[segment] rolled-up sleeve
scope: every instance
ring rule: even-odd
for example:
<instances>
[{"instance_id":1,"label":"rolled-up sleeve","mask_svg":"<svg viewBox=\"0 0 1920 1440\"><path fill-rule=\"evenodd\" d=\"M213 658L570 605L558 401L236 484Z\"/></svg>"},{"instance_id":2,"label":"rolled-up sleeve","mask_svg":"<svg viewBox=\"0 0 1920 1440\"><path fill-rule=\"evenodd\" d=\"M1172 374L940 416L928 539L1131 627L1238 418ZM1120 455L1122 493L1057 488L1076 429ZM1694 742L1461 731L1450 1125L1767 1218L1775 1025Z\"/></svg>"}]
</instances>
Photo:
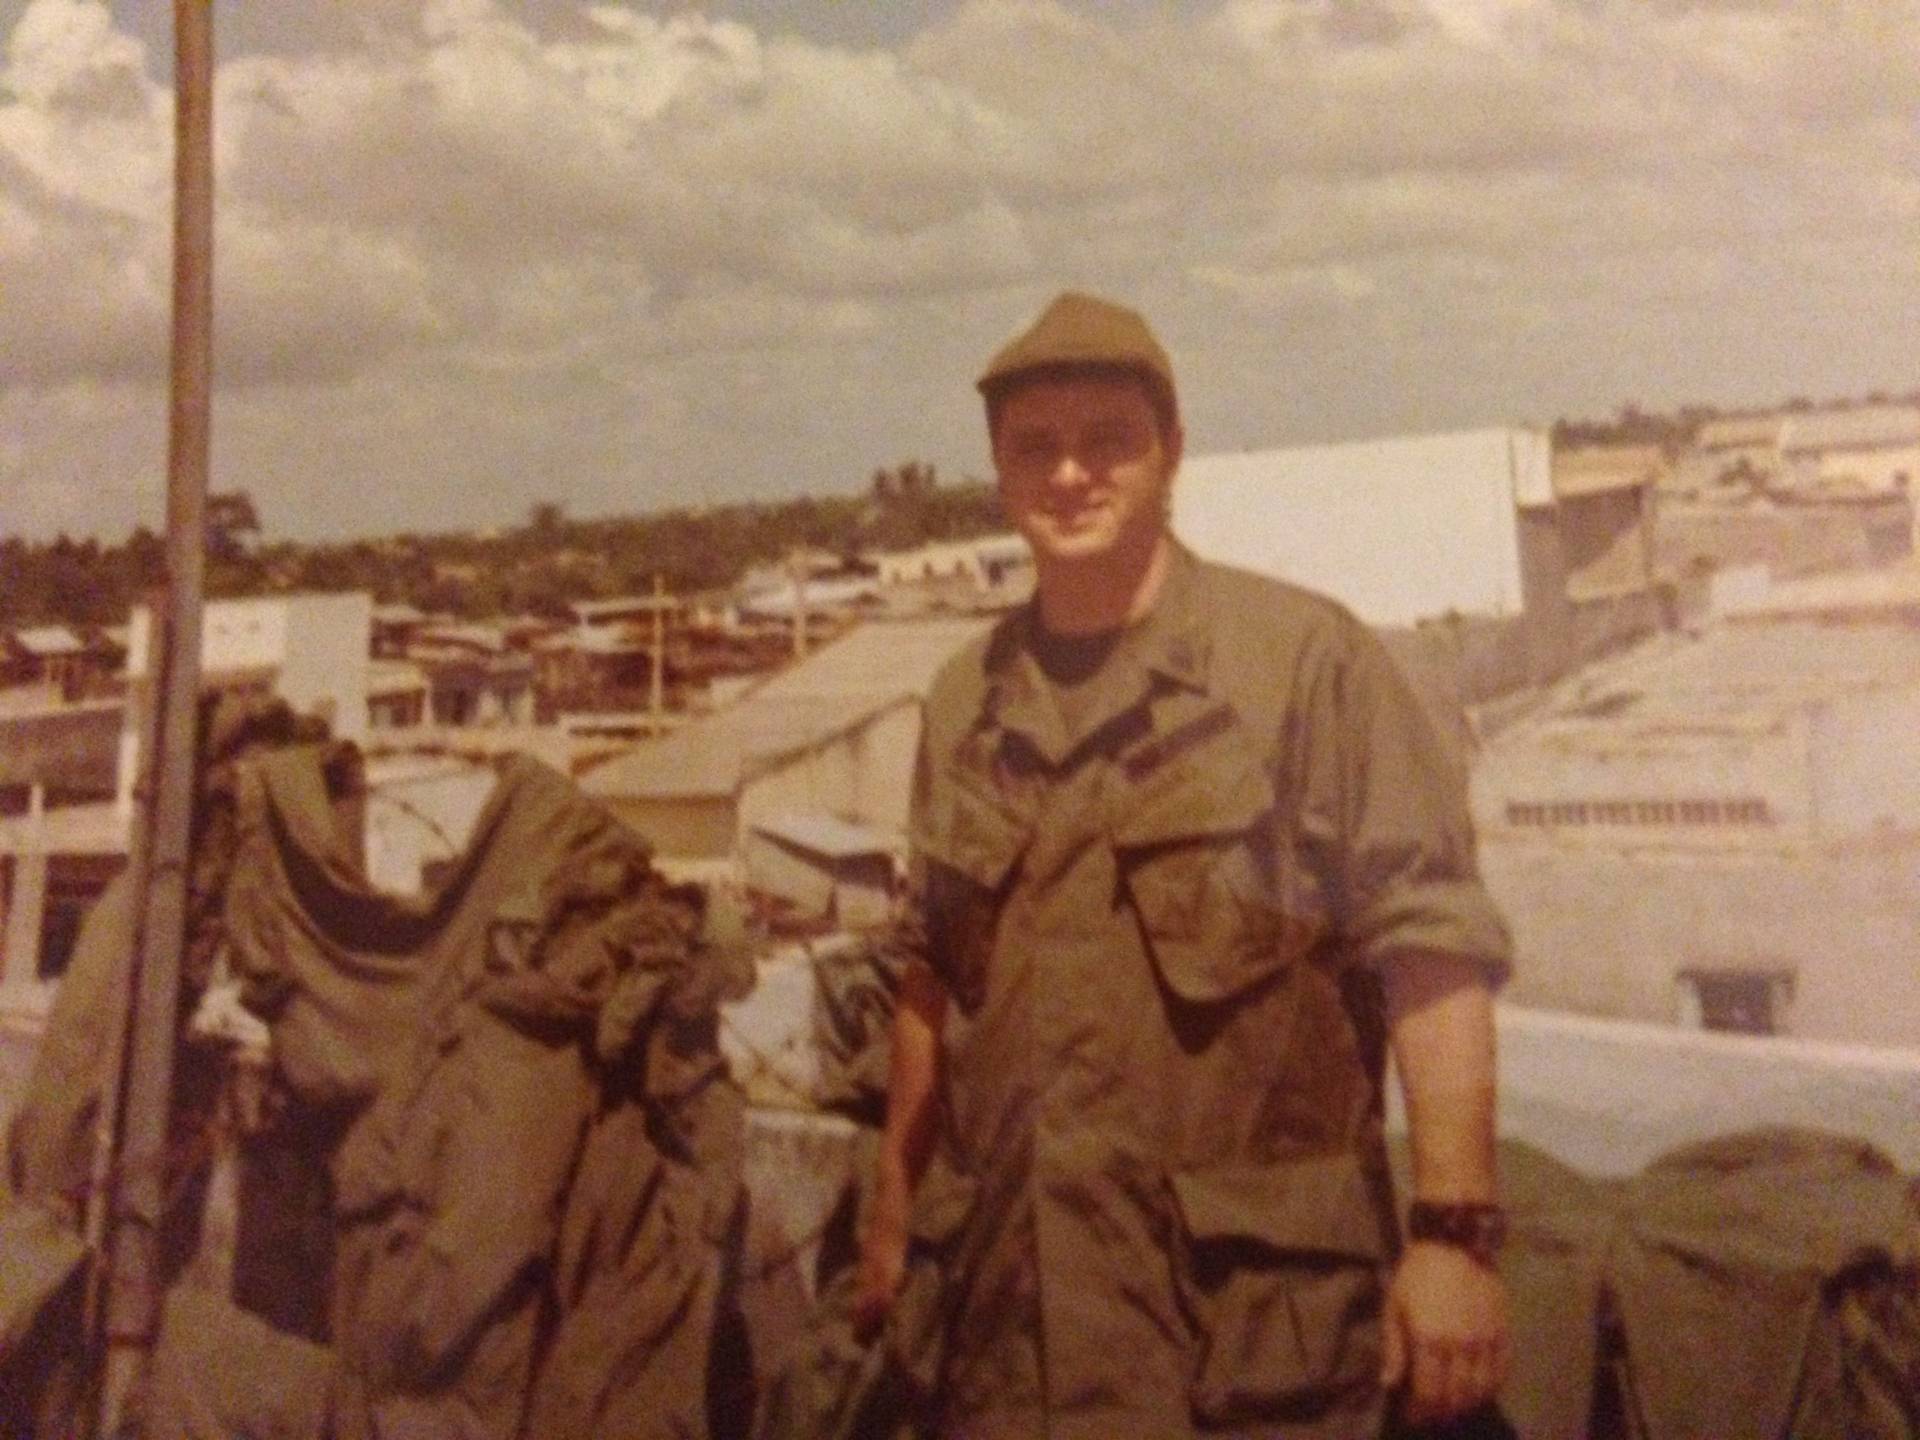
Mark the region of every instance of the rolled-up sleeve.
<instances>
[{"instance_id":1,"label":"rolled-up sleeve","mask_svg":"<svg viewBox=\"0 0 1920 1440\"><path fill-rule=\"evenodd\" d=\"M1302 818L1331 887L1331 909L1350 956L1370 966L1435 953L1466 959L1480 965L1490 985L1500 985L1511 972L1512 948L1508 927L1479 876L1463 759L1444 740L1383 644L1359 622L1348 619L1318 659L1299 740L1308 760Z\"/></svg>"}]
</instances>

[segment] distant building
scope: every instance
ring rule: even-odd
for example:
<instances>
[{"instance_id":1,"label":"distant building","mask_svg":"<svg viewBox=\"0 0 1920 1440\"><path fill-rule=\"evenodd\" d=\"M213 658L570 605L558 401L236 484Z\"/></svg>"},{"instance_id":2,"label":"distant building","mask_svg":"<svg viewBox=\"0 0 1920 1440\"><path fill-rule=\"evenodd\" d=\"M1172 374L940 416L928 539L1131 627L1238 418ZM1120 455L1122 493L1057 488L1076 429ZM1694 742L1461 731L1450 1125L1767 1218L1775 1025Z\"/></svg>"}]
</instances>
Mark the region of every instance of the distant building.
<instances>
[{"instance_id":1,"label":"distant building","mask_svg":"<svg viewBox=\"0 0 1920 1440\"><path fill-rule=\"evenodd\" d=\"M363 592L328 594L310 593L208 601L202 613L202 691L278 697L297 711L324 719L336 736L358 742L367 739L372 615L371 597ZM151 679L152 619L146 607L135 608L129 626L126 673L129 692L119 768L119 804L131 809L132 787L139 768L139 701Z\"/></svg>"},{"instance_id":2,"label":"distant building","mask_svg":"<svg viewBox=\"0 0 1920 1440\"><path fill-rule=\"evenodd\" d=\"M544 718L582 711L604 712L644 708L651 704L656 642L643 625L604 622L578 627L544 638L534 647L535 683L539 712ZM664 705L666 681L663 655L660 689Z\"/></svg>"},{"instance_id":3,"label":"distant building","mask_svg":"<svg viewBox=\"0 0 1920 1440\"><path fill-rule=\"evenodd\" d=\"M45 1005L53 984L68 962L84 911L125 862L129 816L113 803L122 724L122 701L102 701L67 704L51 698L44 707L0 712L0 1010L36 1009Z\"/></svg>"},{"instance_id":4,"label":"distant building","mask_svg":"<svg viewBox=\"0 0 1920 1440\"><path fill-rule=\"evenodd\" d=\"M367 727L366 696L371 647L372 607L370 595L357 592L329 594L309 593L208 601L202 614L202 689L278 696L299 711L325 718L338 737L364 739ZM130 622L126 674L131 687L143 686L149 678L152 624L146 607L136 607Z\"/></svg>"},{"instance_id":5,"label":"distant building","mask_svg":"<svg viewBox=\"0 0 1920 1440\"><path fill-rule=\"evenodd\" d=\"M944 581L964 581L983 591L1003 585L1017 573L1032 570L1032 551L1022 536L1009 532L964 540L933 542L904 551L874 553L865 557L874 567L880 584L890 587Z\"/></svg>"},{"instance_id":6,"label":"distant building","mask_svg":"<svg viewBox=\"0 0 1920 1440\"><path fill-rule=\"evenodd\" d=\"M42 803L43 791L35 790L25 813L0 815L0 1009L43 1010L70 961L85 913L127 861L129 817L109 800L47 807Z\"/></svg>"},{"instance_id":7,"label":"distant building","mask_svg":"<svg viewBox=\"0 0 1920 1440\"><path fill-rule=\"evenodd\" d=\"M941 664L990 623L976 618L868 621L760 683L726 709L689 721L677 731L585 771L580 780L583 790L603 799L652 841L665 861L685 866L730 867L752 825L797 813L824 814L891 834L903 833L923 698Z\"/></svg>"},{"instance_id":8,"label":"distant building","mask_svg":"<svg viewBox=\"0 0 1920 1440\"><path fill-rule=\"evenodd\" d=\"M377 604L372 611L371 654L377 659L401 659L418 633L432 622L430 617L412 605L399 603Z\"/></svg>"},{"instance_id":9,"label":"distant building","mask_svg":"<svg viewBox=\"0 0 1920 1440\"><path fill-rule=\"evenodd\" d=\"M1883 405L1794 414L1783 425L1778 443L1787 482L1797 489L1815 488L1867 495L1907 493L1920 481L1920 407Z\"/></svg>"},{"instance_id":10,"label":"distant building","mask_svg":"<svg viewBox=\"0 0 1920 1440\"><path fill-rule=\"evenodd\" d=\"M1189 458L1172 496L1174 531L1202 555L1302 585L1335 597L1372 625L1405 626L1454 614L1499 618L1519 616L1527 606L1530 584L1543 583L1546 558L1528 552L1535 538L1522 527L1521 513L1553 504L1550 440L1544 432L1502 428ZM1446 564L1435 563L1436 546L1444 547Z\"/></svg>"},{"instance_id":11,"label":"distant building","mask_svg":"<svg viewBox=\"0 0 1920 1440\"><path fill-rule=\"evenodd\" d=\"M1544 431L1499 428L1196 458L1185 462L1173 496L1174 531L1200 554L1328 594L1376 627L1413 631L1431 663L1456 669L1461 700L1471 702L1552 680L1589 658L1660 627L1665 611L1652 566L1652 489L1659 471L1644 451L1583 452L1559 461Z\"/></svg>"},{"instance_id":12,"label":"distant building","mask_svg":"<svg viewBox=\"0 0 1920 1440\"><path fill-rule=\"evenodd\" d=\"M98 630L64 625L47 625L0 630L0 690L18 688L40 688L62 700L72 702L108 695L116 688L115 672L121 659L120 648Z\"/></svg>"},{"instance_id":13,"label":"distant building","mask_svg":"<svg viewBox=\"0 0 1920 1440\"><path fill-rule=\"evenodd\" d=\"M1665 635L1565 683L1551 704L1505 731L1479 754L1472 783L1483 870L1515 927L1521 957L1511 996L1518 1003L1618 1018L1676 1020L1868 1043L1913 1044L1920 1030L1920 846L1920 631L1903 625L1826 625L1803 622L1719 627L1697 637Z\"/></svg>"},{"instance_id":14,"label":"distant building","mask_svg":"<svg viewBox=\"0 0 1920 1440\"><path fill-rule=\"evenodd\" d=\"M367 703L369 726L375 733L412 729L428 723L431 688L426 674L419 666L403 660L375 659L369 663Z\"/></svg>"},{"instance_id":15,"label":"distant building","mask_svg":"<svg viewBox=\"0 0 1920 1440\"><path fill-rule=\"evenodd\" d=\"M1697 454L1709 457L1713 467L1720 470L1732 469L1744 463L1756 471L1771 471L1778 466L1781 431L1786 419L1776 412L1716 418L1703 424L1695 434L1692 449Z\"/></svg>"},{"instance_id":16,"label":"distant building","mask_svg":"<svg viewBox=\"0 0 1920 1440\"><path fill-rule=\"evenodd\" d=\"M532 723L534 662L530 657L511 648L503 626L467 623L430 625L419 630L407 648L406 659L424 674L428 689L428 717L431 724L448 727L522 726Z\"/></svg>"},{"instance_id":17,"label":"distant building","mask_svg":"<svg viewBox=\"0 0 1920 1440\"><path fill-rule=\"evenodd\" d=\"M1564 558L1566 596L1573 602L1609 599L1649 591L1658 583L1655 562L1655 497L1670 467L1662 450L1655 445L1614 445L1555 449L1551 464L1552 487Z\"/></svg>"}]
</instances>

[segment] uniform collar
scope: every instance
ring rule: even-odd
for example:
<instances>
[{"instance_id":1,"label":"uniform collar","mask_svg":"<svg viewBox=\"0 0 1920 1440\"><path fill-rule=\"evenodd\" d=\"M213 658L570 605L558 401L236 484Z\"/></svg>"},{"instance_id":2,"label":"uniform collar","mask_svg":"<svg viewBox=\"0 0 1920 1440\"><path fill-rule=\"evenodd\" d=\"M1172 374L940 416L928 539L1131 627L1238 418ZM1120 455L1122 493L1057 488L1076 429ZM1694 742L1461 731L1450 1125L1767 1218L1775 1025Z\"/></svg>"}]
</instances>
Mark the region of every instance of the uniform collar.
<instances>
[{"instance_id":1,"label":"uniform collar","mask_svg":"<svg viewBox=\"0 0 1920 1440\"><path fill-rule=\"evenodd\" d=\"M1083 731L1090 734L1123 711L1139 703L1160 681L1199 694L1207 693L1212 642L1198 598L1199 562L1182 544L1172 540L1161 588L1148 614L1128 625L1099 673L1097 697ZM1013 616L987 655L988 686L983 717L987 725L1021 735L1050 766L1065 761L1074 743L1052 699L1051 690L1033 654L1033 638L1040 621L1037 596Z\"/></svg>"}]
</instances>

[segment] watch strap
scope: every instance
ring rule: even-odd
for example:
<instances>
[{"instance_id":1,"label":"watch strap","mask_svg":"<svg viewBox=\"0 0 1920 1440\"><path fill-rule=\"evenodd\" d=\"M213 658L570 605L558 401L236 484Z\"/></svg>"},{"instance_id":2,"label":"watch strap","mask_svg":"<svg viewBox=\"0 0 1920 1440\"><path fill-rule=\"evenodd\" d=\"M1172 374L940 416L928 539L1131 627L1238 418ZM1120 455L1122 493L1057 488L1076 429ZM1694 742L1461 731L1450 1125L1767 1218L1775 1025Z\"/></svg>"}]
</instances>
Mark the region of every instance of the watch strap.
<instances>
[{"instance_id":1,"label":"watch strap","mask_svg":"<svg viewBox=\"0 0 1920 1440\"><path fill-rule=\"evenodd\" d=\"M1407 1234L1411 1240L1437 1243L1464 1250L1484 1263L1492 1263L1507 1236L1508 1220L1505 1210L1495 1202L1437 1202L1416 1200L1408 1207Z\"/></svg>"}]
</instances>

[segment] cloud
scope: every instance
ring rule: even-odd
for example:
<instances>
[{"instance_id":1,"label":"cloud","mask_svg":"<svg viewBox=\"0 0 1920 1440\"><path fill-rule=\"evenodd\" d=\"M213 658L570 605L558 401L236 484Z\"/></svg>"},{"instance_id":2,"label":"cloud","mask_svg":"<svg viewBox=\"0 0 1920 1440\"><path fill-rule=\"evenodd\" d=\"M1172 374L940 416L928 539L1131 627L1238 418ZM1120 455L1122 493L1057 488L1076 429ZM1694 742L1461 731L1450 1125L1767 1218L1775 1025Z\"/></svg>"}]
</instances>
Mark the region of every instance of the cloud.
<instances>
[{"instance_id":1,"label":"cloud","mask_svg":"<svg viewBox=\"0 0 1920 1440\"><path fill-rule=\"evenodd\" d=\"M1920 360L1888 327L1842 355L1821 319L1917 279L1912 241L1920 197L1920 5L1908 0L1231 0L1194 8L1032 0L959 0L906 43L828 44L692 12L668 18L613 3L373 0L284 19L249 11L218 72L218 362L227 481L283 490L291 529L369 521L323 485L315 425L342 426L367 467L458 469L463 436L479 470L615 499L647 465L701 488L794 485L936 443L961 445L973 418L954 379L1058 282L1113 288L1150 305L1222 400L1195 402L1238 436L1389 429L1438 415L1472 421L1501 393L1512 410L1578 403L1595 379L1548 348L1578 346L1619 366L1740 318L1759 340L1663 365L1696 395L1753 387L1806 363L1893 368ZM145 50L97 0L30 0L7 38L0 90L0 372L22 440L13 475L56 461L37 435L77 436L76 394L112 425L164 371L171 99ZM1329 398L1279 397L1258 376L1321 355L1340 378ZM454 480L391 488L382 502L452 519L477 501ZM61 489L8 483L0 521L48 523ZM1497 335L1468 375L1447 338ZM1400 347L1364 384L1365 354Z\"/></svg>"}]
</instances>

